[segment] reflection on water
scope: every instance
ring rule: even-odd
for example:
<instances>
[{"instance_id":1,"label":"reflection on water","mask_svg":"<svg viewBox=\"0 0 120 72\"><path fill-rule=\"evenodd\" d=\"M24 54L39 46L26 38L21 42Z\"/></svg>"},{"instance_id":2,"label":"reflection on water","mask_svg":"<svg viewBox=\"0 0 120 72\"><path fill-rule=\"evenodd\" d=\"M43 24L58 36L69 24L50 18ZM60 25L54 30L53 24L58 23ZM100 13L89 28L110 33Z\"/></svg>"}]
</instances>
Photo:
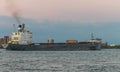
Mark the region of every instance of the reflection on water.
<instances>
[{"instance_id":1,"label":"reflection on water","mask_svg":"<svg viewBox=\"0 0 120 72\"><path fill-rule=\"evenodd\" d=\"M12 51L0 50L0 72L120 72L120 50L118 49L104 49L106 50L96 51Z\"/></svg>"}]
</instances>

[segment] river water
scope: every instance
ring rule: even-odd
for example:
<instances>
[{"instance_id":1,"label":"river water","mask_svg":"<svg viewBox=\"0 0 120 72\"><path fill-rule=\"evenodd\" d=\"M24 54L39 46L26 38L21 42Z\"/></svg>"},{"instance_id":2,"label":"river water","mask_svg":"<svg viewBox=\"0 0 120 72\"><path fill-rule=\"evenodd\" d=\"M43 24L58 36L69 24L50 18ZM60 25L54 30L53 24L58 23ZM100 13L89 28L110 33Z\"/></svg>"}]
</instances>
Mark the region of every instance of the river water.
<instances>
[{"instance_id":1,"label":"river water","mask_svg":"<svg viewBox=\"0 0 120 72\"><path fill-rule=\"evenodd\" d=\"M120 72L120 49L105 49L98 51L7 51L3 49L1 49L0 52L0 72Z\"/></svg>"}]
</instances>

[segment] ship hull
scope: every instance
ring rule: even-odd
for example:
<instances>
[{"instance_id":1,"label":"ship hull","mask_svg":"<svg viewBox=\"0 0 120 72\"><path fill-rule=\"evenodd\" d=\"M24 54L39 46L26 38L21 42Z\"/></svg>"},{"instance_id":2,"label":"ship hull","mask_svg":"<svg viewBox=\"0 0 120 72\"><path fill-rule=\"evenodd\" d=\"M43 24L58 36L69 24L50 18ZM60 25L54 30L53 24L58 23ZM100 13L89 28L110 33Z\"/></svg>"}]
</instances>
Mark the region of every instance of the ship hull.
<instances>
[{"instance_id":1,"label":"ship hull","mask_svg":"<svg viewBox=\"0 0 120 72\"><path fill-rule=\"evenodd\" d=\"M8 44L8 47L7 45L6 50L10 50L21 51L73 51L88 50L100 50L100 44L98 43L93 43L95 44L91 43L74 43L70 44L66 43L55 43L51 44L45 43L41 43L37 44L33 44L27 45L11 44Z\"/></svg>"}]
</instances>

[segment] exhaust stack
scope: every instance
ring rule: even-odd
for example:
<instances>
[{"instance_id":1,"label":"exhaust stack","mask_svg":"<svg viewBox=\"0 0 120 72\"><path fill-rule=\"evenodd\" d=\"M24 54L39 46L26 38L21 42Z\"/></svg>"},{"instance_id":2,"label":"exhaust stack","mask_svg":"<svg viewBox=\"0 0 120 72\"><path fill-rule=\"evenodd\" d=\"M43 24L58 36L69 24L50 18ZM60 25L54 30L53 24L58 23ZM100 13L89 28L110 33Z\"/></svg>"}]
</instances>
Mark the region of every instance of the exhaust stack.
<instances>
[{"instance_id":1,"label":"exhaust stack","mask_svg":"<svg viewBox=\"0 0 120 72\"><path fill-rule=\"evenodd\" d=\"M25 26L25 24L21 24L23 25L18 25L18 32L24 32Z\"/></svg>"}]
</instances>

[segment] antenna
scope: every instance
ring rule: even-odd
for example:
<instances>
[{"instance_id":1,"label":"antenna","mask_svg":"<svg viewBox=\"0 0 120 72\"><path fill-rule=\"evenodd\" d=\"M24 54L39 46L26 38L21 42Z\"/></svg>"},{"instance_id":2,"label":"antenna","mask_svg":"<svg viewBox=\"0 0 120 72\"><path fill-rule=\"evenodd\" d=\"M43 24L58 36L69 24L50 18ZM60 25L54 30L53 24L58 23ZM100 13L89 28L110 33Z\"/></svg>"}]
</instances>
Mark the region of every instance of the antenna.
<instances>
[{"instance_id":1,"label":"antenna","mask_svg":"<svg viewBox=\"0 0 120 72\"><path fill-rule=\"evenodd\" d=\"M94 40L94 36L92 32L91 35L91 39Z\"/></svg>"},{"instance_id":2,"label":"antenna","mask_svg":"<svg viewBox=\"0 0 120 72\"><path fill-rule=\"evenodd\" d=\"M15 30L15 24L13 24L13 29L15 33L16 28Z\"/></svg>"}]
</instances>

